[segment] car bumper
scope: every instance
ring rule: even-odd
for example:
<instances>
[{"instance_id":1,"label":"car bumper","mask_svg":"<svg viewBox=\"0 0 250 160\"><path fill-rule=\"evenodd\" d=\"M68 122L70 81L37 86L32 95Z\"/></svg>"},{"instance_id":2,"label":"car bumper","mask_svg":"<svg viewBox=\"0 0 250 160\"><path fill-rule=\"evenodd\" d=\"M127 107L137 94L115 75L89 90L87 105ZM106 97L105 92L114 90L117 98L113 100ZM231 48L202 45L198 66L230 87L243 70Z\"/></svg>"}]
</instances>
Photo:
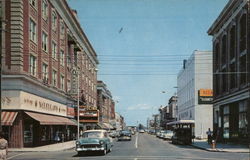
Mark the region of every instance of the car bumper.
<instances>
[{"instance_id":1,"label":"car bumper","mask_svg":"<svg viewBox=\"0 0 250 160\"><path fill-rule=\"evenodd\" d=\"M119 137L118 140L131 140L131 137Z\"/></svg>"},{"instance_id":2,"label":"car bumper","mask_svg":"<svg viewBox=\"0 0 250 160\"><path fill-rule=\"evenodd\" d=\"M78 152L85 151L103 151L106 149L103 147L99 148L76 148L77 153Z\"/></svg>"}]
</instances>

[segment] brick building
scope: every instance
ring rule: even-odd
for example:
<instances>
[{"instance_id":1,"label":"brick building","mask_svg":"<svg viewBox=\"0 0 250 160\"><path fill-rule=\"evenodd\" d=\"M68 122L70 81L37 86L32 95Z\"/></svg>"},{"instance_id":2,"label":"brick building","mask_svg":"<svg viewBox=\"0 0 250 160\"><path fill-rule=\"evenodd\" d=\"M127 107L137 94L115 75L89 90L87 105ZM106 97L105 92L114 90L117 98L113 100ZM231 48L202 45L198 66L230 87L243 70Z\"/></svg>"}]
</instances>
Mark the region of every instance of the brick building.
<instances>
[{"instance_id":1,"label":"brick building","mask_svg":"<svg viewBox=\"0 0 250 160\"><path fill-rule=\"evenodd\" d=\"M99 116L99 121L102 126L102 128L109 129L114 129L115 125L115 103L112 99L112 97L111 93L108 89L106 85L103 81L97 81L97 107L100 113Z\"/></svg>"},{"instance_id":2,"label":"brick building","mask_svg":"<svg viewBox=\"0 0 250 160\"><path fill-rule=\"evenodd\" d=\"M72 140L76 135L76 124L71 120L76 116L74 106L76 106L78 74L79 76L80 106L91 108L96 107L96 67L98 63L97 56L95 52L83 31L77 19L76 11L72 11L65 0L0 0L2 17L0 18L3 20L1 25L4 30L2 34L2 106L3 110L2 114L2 119L3 129L9 142L10 147L19 147L38 146L53 143L55 135L64 135L65 140Z\"/></svg>"},{"instance_id":3,"label":"brick building","mask_svg":"<svg viewBox=\"0 0 250 160\"><path fill-rule=\"evenodd\" d=\"M250 0L230 0L224 8L218 17L209 29L207 33L213 37L213 86L214 90L213 123L217 141L228 141L240 143L246 143L249 135L250 107L249 103L250 87L250 62L250 34L249 7Z\"/></svg>"}]
</instances>

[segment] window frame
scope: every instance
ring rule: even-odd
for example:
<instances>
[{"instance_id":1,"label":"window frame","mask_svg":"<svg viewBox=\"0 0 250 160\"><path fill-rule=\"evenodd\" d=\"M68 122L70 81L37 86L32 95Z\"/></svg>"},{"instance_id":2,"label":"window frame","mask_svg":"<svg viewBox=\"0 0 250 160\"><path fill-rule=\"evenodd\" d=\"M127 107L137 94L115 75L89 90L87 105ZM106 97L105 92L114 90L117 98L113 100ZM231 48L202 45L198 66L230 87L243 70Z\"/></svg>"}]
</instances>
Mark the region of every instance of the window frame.
<instances>
[{"instance_id":1,"label":"window frame","mask_svg":"<svg viewBox=\"0 0 250 160\"><path fill-rule=\"evenodd\" d=\"M47 54L48 50L48 34L46 32L42 31L42 46L43 52L44 50ZM45 39L44 40L44 38L45 38ZM44 43L44 41L45 41L45 42Z\"/></svg>"},{"instance_id":2,"label":"window frame","mask_svg":"<svg viewBox=\"0 0 250 160\"><path fill-rule=\"evenodd\" d=\"M29 39L35 43L37 43L37 27L36 29L37 26L35 21L31 18L30 17L29 30Z\"/></svg>"}]
</instances>

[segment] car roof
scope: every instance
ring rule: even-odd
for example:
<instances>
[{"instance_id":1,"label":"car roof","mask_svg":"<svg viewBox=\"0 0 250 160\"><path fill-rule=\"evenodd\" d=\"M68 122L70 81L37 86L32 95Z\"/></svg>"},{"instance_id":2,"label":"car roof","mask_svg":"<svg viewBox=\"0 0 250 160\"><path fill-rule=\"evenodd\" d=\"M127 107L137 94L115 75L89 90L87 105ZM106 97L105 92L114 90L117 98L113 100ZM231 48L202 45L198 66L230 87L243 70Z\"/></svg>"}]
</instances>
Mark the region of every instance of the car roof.
<instances>
[{"instance_id":1,"label":"car roof","mask_svg":"<svg viewBox=\"0 0 250 160\"><path fill-rule=\"evenodd\" d=\"M108 132L105 130L88 130L84 131L84 133L89 132Z\"/></svg>"}]
</instances>

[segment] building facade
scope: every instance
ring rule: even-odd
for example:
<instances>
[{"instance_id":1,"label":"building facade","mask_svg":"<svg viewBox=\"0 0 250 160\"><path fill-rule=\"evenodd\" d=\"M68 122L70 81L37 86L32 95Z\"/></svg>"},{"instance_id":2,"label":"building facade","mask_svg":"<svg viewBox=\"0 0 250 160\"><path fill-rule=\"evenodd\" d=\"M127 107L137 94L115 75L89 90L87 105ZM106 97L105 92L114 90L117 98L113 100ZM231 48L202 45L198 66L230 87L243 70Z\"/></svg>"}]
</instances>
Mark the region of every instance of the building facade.
<instances>
[{"instance_id":1,"label":"building facade","mask_svg":"<svg viewBox=\"0 0 250 160\"><path fill-rule=\"evenodd\" d=\"M76 12L72 11L65 0L1 0L2 26L3 30L2 35L2 98L2 119L3 129L9 142L9 146L17 148L22 147L38 146L46 144L54 143L54 138L57 134L63 140L73 140L76 136L76 124L72 119L76 118L75 110L78 88L80 93L79 99L81 105L96 107L96 67L98 63L96 54L83 31L77 19Z\"/></svg>"},{"instance_id":2,"label":"building facade","mask_svg":"<svg viewBox=\"0 0 250 160\"><path fill-rule=\"evenodd\" d=\"M168 104L170 117L172 120L177 120L177 118L178 114L177 116L178 111L177 100L177 95L173 95L175 96L172 96L169 100Z\"/></svg>"},{"instance_id":3,"label":"building facade","mask_svg":"<svg viewBox=\"0 0 250 160\"><path fill-rule=\"evenodd\" d=\"M106 85L103 81L97 81L97 107L100 113L99 116L99 122L102 126L103 124L102 128L107 129L114 129L115 115L115 104L113 100L112 101L112 96L110 91L108 89Z\"/></svg>"},{"instance_id":4,"label":"building facade","mask_svg":"<svg viewBox=\"0 0 250 160\"><path fill-rule=\"evenodd\" d=\"M217 141L229 141L239 143L247 143L249 139L250 104L249 100L250 90L250 52L250 42L249 7L250 0L230 0L208 31L209 35L213 36L213 74L214 92L213 123Z\"/></svg>"},{"instance_id":5,"label":"building facade","mask_svg":"<svg viewBox=\"0 0 250 160\"><path fill-rule=\"evenodd\" d=\"M212 96L211 98L212 90L212 52L206 51L195 51L188 60L184 60L183 69L179 72L177 80L177 88L178 86L177 93L178 99L177 103L178 107L178 120L195 120L195 136L199 138L206 138L206 132L208 128L213 129L212 120L213 116L212 115L213 111L212 110Z\"/></svg>"}]
</instances>

